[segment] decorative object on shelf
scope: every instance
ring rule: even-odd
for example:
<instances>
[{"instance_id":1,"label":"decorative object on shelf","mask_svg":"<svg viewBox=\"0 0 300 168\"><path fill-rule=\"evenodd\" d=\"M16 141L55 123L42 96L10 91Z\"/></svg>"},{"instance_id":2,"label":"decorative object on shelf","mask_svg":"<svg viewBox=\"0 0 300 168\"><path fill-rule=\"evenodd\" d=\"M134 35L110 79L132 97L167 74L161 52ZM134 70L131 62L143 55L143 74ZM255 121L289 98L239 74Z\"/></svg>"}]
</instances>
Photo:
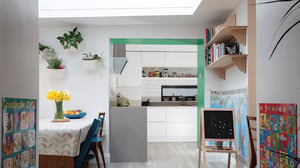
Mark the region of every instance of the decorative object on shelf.
<instances>
[{"instance_id":1,"label":"decorative object on shelf","mask_svg":"<svg viewBox=\"0 0 300 168\"><path fill-rule=\"evenodd\" d=\"M75 27L72 31L68 31L68 33L64 33L63 36L58 36L56 39L60 42L64 49L70 49L71 47L71 46L77 49L78 49L78 44L80 44L83 40L83 39L80 32L79 32L77 27Z\"/></svg>"},{"instance_id":2,"label":"decorative object on shelf","mask_svg":"<svg viewBox=\"0 0 300 168\"><path fill-rule=\"evenodd\" d=\"M50 100L54 100L56 105L56 111L54 117L53 122L62 121L70 121L64 119L63 105L63 101L69 101L70 99L70 95L68 91L66 90L50 90L47 94L47 99Z\"/></svg>"},{"instance_id":3,"label":"decorative object on shelf","mask_svg":"<svg viewBox=\"0 0 300 168\"><path fill-rule=\"evenodd\" d=\"M99 54L102 56L98 56L97 54L93 54L90 52L89 54L85 53L83 54L84 56L82 58L83 62L82 60L82 64L85 70L91 70L89 71L96 70L99 68L100 62L101 62L103 53Z\"/></svg>"}]
</instances>

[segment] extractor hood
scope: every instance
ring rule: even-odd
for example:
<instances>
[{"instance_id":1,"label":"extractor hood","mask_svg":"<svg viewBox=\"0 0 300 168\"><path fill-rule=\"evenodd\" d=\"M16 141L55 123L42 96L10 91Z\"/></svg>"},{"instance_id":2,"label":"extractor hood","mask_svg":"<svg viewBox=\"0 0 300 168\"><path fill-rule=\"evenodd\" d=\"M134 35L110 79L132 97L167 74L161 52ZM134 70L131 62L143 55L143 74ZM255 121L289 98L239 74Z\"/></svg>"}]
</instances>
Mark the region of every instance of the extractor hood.
<instances>
[{"instance_id":1,"label":"extractor hood","mask_svg":"<svg viewBox=\"0 0 300 168\"><path fill-rule=\"evenodd\" d=\"M121 44L114 44L113 47L113 68L114 74L122 74L122 72L124 69L128 61L128 59L126 57L126 49L125 45Z\"/></svg>"}]
</instances>

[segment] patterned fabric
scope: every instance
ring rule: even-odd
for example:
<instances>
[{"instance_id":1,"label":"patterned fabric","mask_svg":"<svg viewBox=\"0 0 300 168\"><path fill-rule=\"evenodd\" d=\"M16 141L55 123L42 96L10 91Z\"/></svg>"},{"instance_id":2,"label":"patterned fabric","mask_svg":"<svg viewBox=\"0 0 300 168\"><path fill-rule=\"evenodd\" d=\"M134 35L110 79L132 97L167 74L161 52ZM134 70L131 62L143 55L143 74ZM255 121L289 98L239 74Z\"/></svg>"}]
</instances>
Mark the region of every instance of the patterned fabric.
<instances>
[{"instance_id":1,"label":"patterned fabric","mask_svg":"<svg viewBox=\"0 0 300 168\"><path fill-rule=\"evenodd\" d=\"M39 134L38 141L39 139L38 146L39 154L46 155L70 156L78 156L80 149L80 145L85 139L88 132L90 126L94 118L84 118L82 119L74 119L69 122L52 122L48 119L49 120L40 120L39 125Z\"/></svg>"}]
</instances>

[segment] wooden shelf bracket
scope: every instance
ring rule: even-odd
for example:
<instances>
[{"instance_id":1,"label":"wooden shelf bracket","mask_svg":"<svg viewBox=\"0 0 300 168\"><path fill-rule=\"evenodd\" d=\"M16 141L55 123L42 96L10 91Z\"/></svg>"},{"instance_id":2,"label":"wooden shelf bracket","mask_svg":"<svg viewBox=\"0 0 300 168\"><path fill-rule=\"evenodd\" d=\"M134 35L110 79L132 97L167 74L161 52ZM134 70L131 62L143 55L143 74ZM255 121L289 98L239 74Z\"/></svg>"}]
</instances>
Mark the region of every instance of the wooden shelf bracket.
<instances>
[{"instance_id":1,"label":"wooden shelf bracket","mask_svg":"<svg viewBox=\"0 0 300 168\"><path fill-rule=\"evenodd\" d=\"M225 80L225 69L223 68L215 68L213 69L214 71L219 77L220 78L224 80Z\"/></svg>"},{"instance_id":2,"label":"wooden shelf bracket","mask_svg":"<svg viewBox=\"0 0 300 168\"><path fill-rule=\"evenodd\" d=\"M232 61L237 68L242 72L246 73L246 57L234 57L233 56Z\"/></svg>"},{"instance_id":3,"label":"wooden shelf bracket","mask_svg":"<svg viewBox=\"0 0 300 168\"><path fill-rule=\"evenodd\" d=\"M246 29L232 29L231 32L235 39L241 44L246 45Z\"/></svg>"}]
</instances>

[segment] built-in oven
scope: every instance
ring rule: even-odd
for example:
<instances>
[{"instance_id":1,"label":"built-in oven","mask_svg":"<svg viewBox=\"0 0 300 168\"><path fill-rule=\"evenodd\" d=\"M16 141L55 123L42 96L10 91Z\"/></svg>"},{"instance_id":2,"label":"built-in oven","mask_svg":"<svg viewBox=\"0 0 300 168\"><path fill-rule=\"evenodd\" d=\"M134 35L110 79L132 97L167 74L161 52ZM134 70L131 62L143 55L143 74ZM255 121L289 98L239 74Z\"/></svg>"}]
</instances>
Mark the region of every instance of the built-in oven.
<instances>
[{"instance_id":1,"label":"built-in oven","mask_svg":"<svg viewBox=\"0 0 300 168\"><path fill-rule=\"evenodd\" d=\"M161 101L196 101L197 95L197 85L162 85L161 88Z\"/></svg>"}]
</instances>

